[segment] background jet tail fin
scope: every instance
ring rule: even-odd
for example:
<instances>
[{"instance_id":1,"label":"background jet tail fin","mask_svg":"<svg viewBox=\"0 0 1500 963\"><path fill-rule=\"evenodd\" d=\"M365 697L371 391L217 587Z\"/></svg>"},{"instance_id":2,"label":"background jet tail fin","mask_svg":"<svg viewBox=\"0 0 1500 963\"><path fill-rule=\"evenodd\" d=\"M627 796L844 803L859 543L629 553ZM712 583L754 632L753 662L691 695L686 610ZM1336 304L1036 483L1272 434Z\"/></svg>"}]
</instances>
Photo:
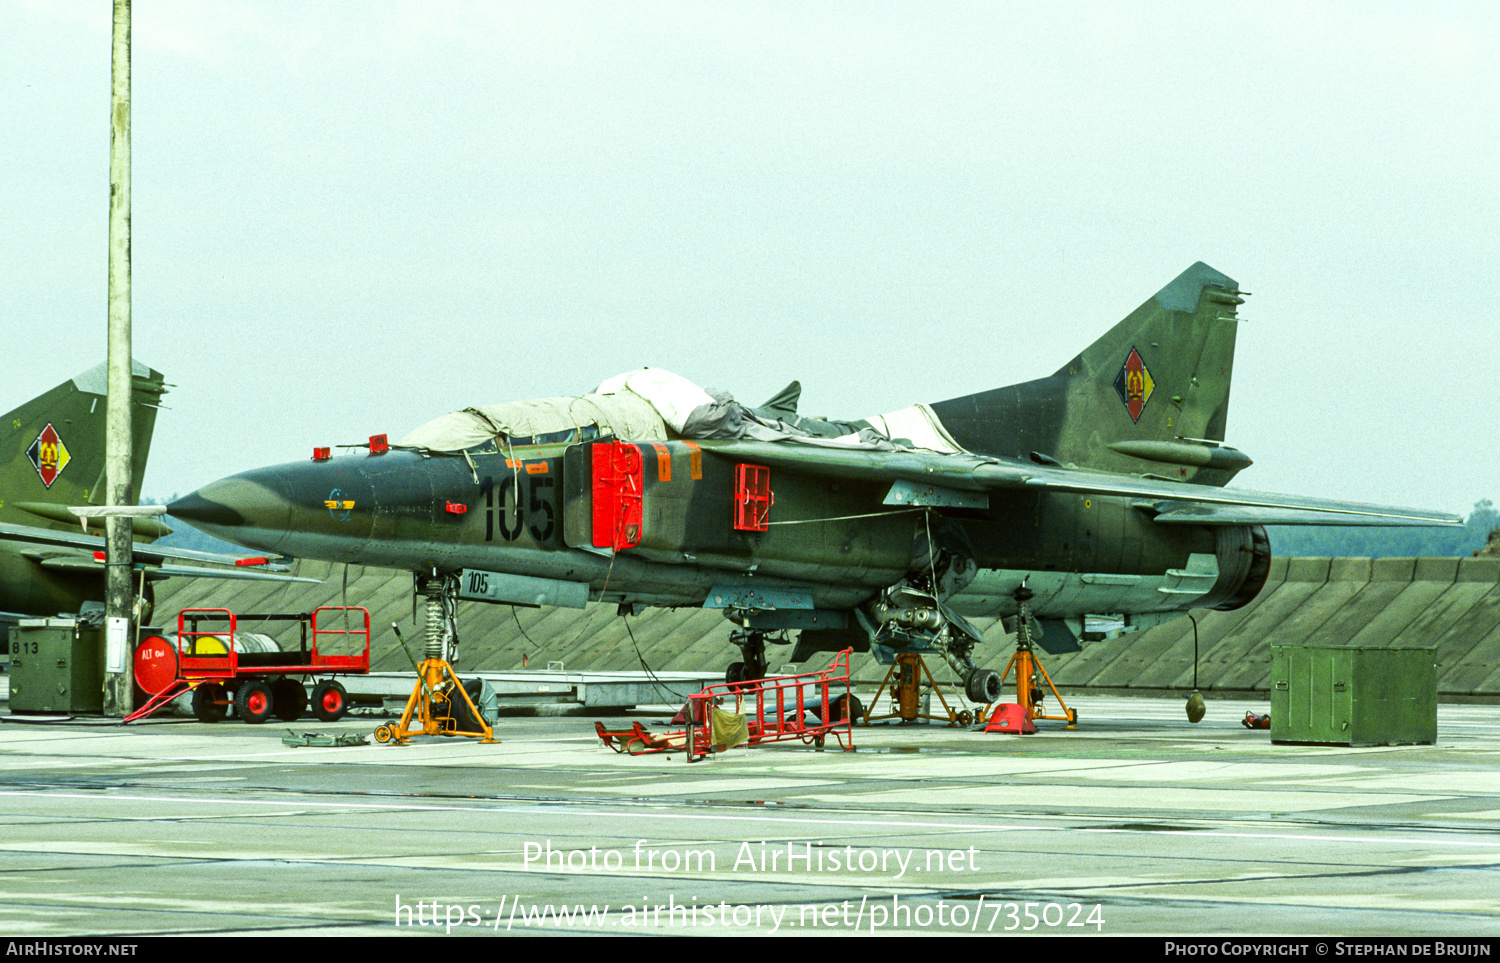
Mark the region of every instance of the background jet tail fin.
<instances>
[{"instance_id":1,"label":"background jet tail fin","mask_svg":"<svg viewBox=\"0 0 1500 963\"><path fill-rule=\"evenodd\" d=\"M1189 268L1050 377L938 403L931 406L951 435L969 450L1024 459L1030 457L1107 471L1156 474L1204 484L1222 485L1250 461L1238 452L1204 443L1224 440L1237 324L1236 307L1244 301L1235 281L1200 262Z\"/></svg>"},{"instance_id":2,"label":"background jet tail fin","mask_svg":"<svg viewBox=\"0 0 1500 963\"><path fill-rule=\"evenodd\" d=\"M797 411L802 387L799 381L794 380L759 407L752 410L757 414L770 419L778 419L792 421L797 418Z\"/></svg>"},{"instance_id":3,"label":"background jet tail fin","mask_svg":"<svg viewBox=\"0 0 1500 963\"><path fill-rule=\"evenodd\" d=\"M107 369L103 363L5 414L0 422L0 491L6 493L0 507L0 521L53 528L77 528L77 520L47 507L103 503L104 490ZM163 374L135 361L132 372L133 466L133 502L139 493L160 400L165 391Z\"/></svg>"}]
</instances>

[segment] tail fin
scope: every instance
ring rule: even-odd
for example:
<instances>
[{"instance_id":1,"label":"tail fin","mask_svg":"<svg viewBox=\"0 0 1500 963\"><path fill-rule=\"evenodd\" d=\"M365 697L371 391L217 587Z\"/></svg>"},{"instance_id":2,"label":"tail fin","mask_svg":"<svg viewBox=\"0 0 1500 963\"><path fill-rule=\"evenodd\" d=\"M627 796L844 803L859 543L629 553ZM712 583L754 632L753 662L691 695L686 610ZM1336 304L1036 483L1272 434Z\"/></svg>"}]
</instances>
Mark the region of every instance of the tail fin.
<instances>
[{"instance_id":1,"label":"tail fin","mask_svg":"<svg viewBox=\"0 0 1500 963\"><path fill-rule=\"evenodd\" d=\"M1193 265L1052 376L930 405L952 437L971 451L1056 462L1107 471L1134 473L1152 472L1204 484L1222 485L1250 461L1238 452L1212 444L1224 440L1237 324L1236 306L1244 302L1236 282L1201 262Z\"/></svg>"},{"instance_id":2,"label":"tail fin","mask_svg":"<svg viewBox=\"0 0 1500 963\"><path fill-rule=\"evenodd\" d=\"M102 504L105 492L105 422L107 370L103 363L5 414L0 422L0 520L17 524L58 528L78 526L78 520L65 511L67 505ZM135 361L132 370L133 433L132 500L138 495L161 398L165 391L162 374Z\"/></svg>"}]
</instances>

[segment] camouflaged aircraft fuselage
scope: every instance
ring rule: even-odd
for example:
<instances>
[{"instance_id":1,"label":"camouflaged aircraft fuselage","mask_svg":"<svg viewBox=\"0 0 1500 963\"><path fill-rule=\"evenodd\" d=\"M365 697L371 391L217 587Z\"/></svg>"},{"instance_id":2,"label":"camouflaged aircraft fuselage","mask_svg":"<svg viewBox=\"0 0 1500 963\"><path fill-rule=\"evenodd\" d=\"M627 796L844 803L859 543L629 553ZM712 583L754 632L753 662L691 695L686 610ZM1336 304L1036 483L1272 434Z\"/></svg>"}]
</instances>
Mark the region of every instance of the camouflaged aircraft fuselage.
<instances>
[{"instance_id":1,"label":"camouflaged aircraft fuselage","mask_svg":"<svg viewBox=\"0 0 1500 963\"><path fill-rule=\"evenodd\" d=\"M1076 647L1086 615L1112 615L1134 629L1195 608L1231 609L1251 601L1266 580L1270 554L1264 524L1453 524L1455 516L1224 488L1251 460L1224 443L1240 291L1234 280L1197 263L1050 377L854 422L820 422L795 414L796 384L761 408L728 413L768 428L756 435L688 428L724 416L723 405L704 404L675 429L644 435L580 417L563 431L525 438L498 428L484 442L453 450L386 448L373 440L368 452L259 469L216 482L171 506L171 513L215 534L265 552L398 568L456 582L459 596L513 604L702 606L722 609L753 641L740 644L752 661L764 633L797 631L799 653L873 644L878 652L936 649L957 666L973 668L970 650L979 637L966 618L1015 616L1024 600L1049 650ZM621 386L563 403L584 411Z\"/></svg>"}]
</instances>

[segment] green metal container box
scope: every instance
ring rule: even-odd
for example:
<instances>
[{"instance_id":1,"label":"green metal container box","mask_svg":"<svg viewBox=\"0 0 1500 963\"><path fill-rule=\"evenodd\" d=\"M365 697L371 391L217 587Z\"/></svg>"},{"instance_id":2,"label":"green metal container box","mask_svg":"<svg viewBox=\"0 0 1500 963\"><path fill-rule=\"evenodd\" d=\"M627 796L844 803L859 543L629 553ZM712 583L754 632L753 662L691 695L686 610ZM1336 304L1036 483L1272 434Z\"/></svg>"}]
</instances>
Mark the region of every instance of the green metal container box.
<instances>
[{"instance_id":1,"label":"green metal container box","mask_svg":"<svg viewBox=\"0 0 1500 963\"><path fill-rule=\"evenodd\" d=\"M46 619L23 619L11 631L10 706L11 712L103 713L104 633L102 629L73 619L50 618Z\"/></svg>"},{"instance_id":2,"label":"green metal container box","mask_svg":"<svg viewBox=\"0 0 1500 963\"><path fill-rule=\"evenodd\" d=\"M1271 742L1297 742L1368 746L1436 743L1436 647L1357 647L1333 645L1286 645L1272 645Z\"/></svg>"}]
</instances>

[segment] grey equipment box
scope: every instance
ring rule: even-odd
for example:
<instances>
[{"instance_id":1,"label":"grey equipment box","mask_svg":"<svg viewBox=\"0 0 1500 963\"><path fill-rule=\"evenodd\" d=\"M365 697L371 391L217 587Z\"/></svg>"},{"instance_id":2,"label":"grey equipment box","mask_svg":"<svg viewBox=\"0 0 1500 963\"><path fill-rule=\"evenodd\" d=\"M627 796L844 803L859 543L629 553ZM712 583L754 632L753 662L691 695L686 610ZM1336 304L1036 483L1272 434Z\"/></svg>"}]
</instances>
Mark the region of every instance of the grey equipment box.
<instances>
[{"instance_id":1,"label":"grey equipment box","mask_svg":"<svg viewBox=\"0 0 1500 963\"><path fill-rule=\"evenodd\" d=\"M1327 743L1356 746L1436 743L1436 647L1364 647L1284 644L1272 647L1271 742Z\"/></svg>"},{"instance_id":2,"label":"grey equipment box","mask_svg":"<svg viewBox=\"0 0 1500 963\"><path fill-rule=\"evenodd\" d=\"M105 641L102 627L68 618L23 619L11 631L10 710L15 712L103 713L104 648Z\"/></svg>"}]
</instances>

